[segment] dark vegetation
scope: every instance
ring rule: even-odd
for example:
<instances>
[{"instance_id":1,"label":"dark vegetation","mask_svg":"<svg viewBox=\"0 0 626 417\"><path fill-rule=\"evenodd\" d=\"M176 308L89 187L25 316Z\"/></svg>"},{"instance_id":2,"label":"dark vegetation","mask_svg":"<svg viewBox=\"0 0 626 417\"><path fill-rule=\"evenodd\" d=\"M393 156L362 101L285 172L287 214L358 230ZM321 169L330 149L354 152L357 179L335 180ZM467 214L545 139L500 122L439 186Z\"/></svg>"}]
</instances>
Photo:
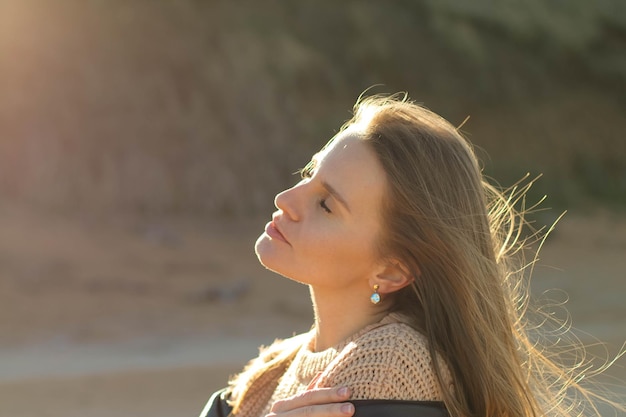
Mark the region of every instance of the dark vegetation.
<instances>
[{"instance_id":1,"label":"dark vegetation","mask_svg":"<svg viewBox=\"0 0 626 417\"><path fill-rule=\"evenodd\" d=\"M572 208L598 203L626 207L626 2L619 0L515 0L501 3L492 0L356 1L216 1L6 0L0 3L0 195L53 209L149 213L191 213L240 216L268 212L273 194L295 180L290 177L350 116L350 108L358 95L373 84L372 93L403 91L456 124L471 116L462 129L476 145L488 174L507 187L528 172L533 176L544 173L533 193L549 195L548 205Z\"/></svg>"}]
</instances>

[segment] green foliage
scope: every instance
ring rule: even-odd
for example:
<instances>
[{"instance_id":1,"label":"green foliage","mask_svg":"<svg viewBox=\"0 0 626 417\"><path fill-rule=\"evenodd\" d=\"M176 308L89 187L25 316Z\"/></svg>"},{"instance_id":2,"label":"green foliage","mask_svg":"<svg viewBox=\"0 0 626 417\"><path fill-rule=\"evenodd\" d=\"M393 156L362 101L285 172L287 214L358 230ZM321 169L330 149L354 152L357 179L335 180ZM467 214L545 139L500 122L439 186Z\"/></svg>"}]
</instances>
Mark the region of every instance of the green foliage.
<instances>
[{"instance_id":1,"label":"green foliage","mask_svg":"<svg viewBox=\"0 0 626 417\"><path fill-rule=\"evenodd\" d=\"M38 14L13 13L11 8L1 9L0 26L0 56L9 57L0 68L3 90L0 100L0 192L49 206L155 211L194 211L242 216L270 209L272 194L295 181L291 175L351 116L349 111L357 95L374 85L372 92L408 91L412 97L457 124L470 115L466 128L471 140L486 151L488 171L504 185L520 178L527 171L545 173L542 183L566 206L586 198L623 202L626 152L626 2L619 0L401 0L380 2L313 0L237 1L156 1L150 2L61 0L52 4L43 0L38 3ZM8 32L25 27L39 28L28 36L14 36ZM15 11L28 2L13 1Z\"/></svg>"},{"instance_id":2,"label":"green foliage","mask_svg":"<svg viewBox=\"0 0 626 417\"><path fill-rule=\"evenodd\" d=\"M583 188L585 193L599 200L605 201L613 204L626 205L626 160L617 155L609 156L603 159L595 158L590 158L586 155L577 154L573 161L573 166L576 177L575 182L579 184Z\"/></svg>"}]
</instances>

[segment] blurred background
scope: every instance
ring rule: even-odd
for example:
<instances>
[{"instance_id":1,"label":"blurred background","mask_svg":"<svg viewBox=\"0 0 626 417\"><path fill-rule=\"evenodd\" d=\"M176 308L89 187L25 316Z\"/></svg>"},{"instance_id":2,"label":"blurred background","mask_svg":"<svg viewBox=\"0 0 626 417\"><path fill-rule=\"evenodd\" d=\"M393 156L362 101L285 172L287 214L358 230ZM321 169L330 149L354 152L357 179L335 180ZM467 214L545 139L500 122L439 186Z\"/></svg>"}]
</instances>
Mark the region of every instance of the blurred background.
<instances>
[{"instance_id":1,"label":"blurred background","mask_svg":"<svg viewBox=\"0 0 626 417\"><path fill-rule=\"evenodd\" d=\"M470 115L462 130L476 146L486 173L506 188L524 176L544 174L530 192L532 202L549 195L534 220L549 225L565 210L569 211L544 246L534 274L533 293L553 306L564 304L589 351L607 359L615 356L626 339L626 3L621 0L513 0L499 3L492 0L299 1L135 0L0 0L0 416L156 416L198 414L207 398L263 344L307 329L312 324L307 289L264 271L257 263L251 247L272 212L274 194L297 180L293 175L350 117L355 99L368 87L373 94L403 91L458 126ZM604 374L610 390L626 403L624 358Z\"/></svg>"}]
</instances>

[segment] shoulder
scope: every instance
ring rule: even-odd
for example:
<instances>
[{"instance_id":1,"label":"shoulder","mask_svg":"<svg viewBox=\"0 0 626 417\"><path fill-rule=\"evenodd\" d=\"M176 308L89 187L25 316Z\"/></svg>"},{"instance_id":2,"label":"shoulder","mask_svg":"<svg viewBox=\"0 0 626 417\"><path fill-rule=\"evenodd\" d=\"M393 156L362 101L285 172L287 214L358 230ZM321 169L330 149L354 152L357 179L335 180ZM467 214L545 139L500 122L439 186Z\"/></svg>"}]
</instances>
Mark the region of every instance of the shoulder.
<instances>
[{"instance_id":1,"label":"shoulder","mask_svg":"<svg viewBox=\"0 0 626 417\"><path fill-rule=\"evenodd\" d=\"M234 399L240 398L250 387L256 381L261 379L269 381L279 377L300 348L309 341L312 336L310 332L297 335L287 339L277 339L270 345L266 347L260 347L258 356L247 363L243 370L229 381L229 391Z\"/></svg>"},{"instance_id":2,"label":"shoulder","mask_svg":"<svg viewBox=\"0 0 626 417\"><path fill-rule=\"evenodd\" d=\"M308 342L311 338L311 332L299 334L286 339L276 339L271 345L267 346L261 346L259 349L259 357L274 357L286 351L298 349L304 344Z\"/></svg>"},{"instance_id":3,"label":"shoulder","mask_svg":"<svg viewBox=\"0 0 626 417\"><path fill-rule=\"evenodd\" d=\"M379 367L408 376L423 375L431 372L433 368L427 337L405 323L391 323L376 328L362 335L345 348L345 358L350 366L369 367Z\"/></svg>"},{"instance_id":4,"label":"shoulder","mask_svg":"<svg viewBox=\"0 0 626 417\"><path fill-rule=\"evenodd\" d=\"M352 389L354 399L441 400L441 391L430 352L427 338L421 333L404 323L396 322L377 327L361 335L344 348L329 368L324 382L330 386L347 385Z\"/></svg>"},{"instance_id":5,"label":"shoulder","mask_svg":"<svg viewBox=\"0 0 626 417\"><path fill-rule=\"evenodd\" d=\"M426 337L421 333L407 324L400 322L394 322L377 327L359 336L354 342L355 348L362 349L380 349L384 350L388 349L390 352L394 352L399 348L404 347L411 350L428 350L428 342Z\"/></svg>"},{"instance_id":6,"label":"shoulder","mask_svg":"<svg viewBox=\"0 0 626 417\"><path fill-rule=\"evenodd\" d=\"M280 357L292 354L299 349L305 344L309 342L312 336L311 332L296 335L290 338L284 339L276 339L273 343L268 346L261 346L259 349L259 356L255 360L263 362L268 362Z\"/></svg>"}]
</instances>

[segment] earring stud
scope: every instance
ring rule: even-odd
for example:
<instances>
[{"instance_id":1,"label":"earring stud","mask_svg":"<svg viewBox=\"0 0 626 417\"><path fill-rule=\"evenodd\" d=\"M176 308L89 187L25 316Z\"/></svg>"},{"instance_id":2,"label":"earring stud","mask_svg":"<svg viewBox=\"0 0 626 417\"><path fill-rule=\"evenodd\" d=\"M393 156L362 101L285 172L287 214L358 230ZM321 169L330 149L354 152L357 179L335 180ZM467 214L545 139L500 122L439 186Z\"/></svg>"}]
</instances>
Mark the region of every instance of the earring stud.
<instances>
[{"instance_id":1,"label":"earring stud","mask_svg":"<svg viewBox=\"0 0 626 417\"><path fill-rule=\"evenodd\" d=\"M377 304L381 301L381 297L379 293L378 294L379 285L377 284L375 284L373 288L374 292L373 293L370 297L370 301L374 304L376 305Z\"/></svg>"}]
</instances>

